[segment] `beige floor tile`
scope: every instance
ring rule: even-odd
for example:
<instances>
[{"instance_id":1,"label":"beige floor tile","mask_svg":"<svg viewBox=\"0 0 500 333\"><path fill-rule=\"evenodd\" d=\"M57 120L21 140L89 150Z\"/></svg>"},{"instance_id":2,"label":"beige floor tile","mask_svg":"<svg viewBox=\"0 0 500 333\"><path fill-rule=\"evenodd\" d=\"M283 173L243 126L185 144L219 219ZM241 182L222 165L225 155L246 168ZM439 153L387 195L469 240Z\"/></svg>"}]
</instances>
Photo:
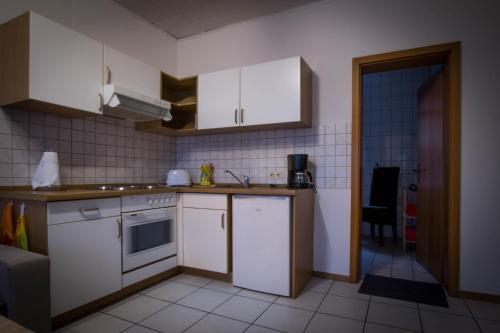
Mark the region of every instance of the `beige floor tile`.
<instances>
[{"instance_id":1,"label":"beige floor tile","mask_svg":"<svg viewBox=\"0 0 500 333\"><path fill-rule=\"evenodd\" d=\"M489 320L500 321L500 304L480 301L474 300L466 300L467 304L469 305L470 309L475 317Z\"/></svg>"},{"instance_id":2,"label":"beige floor tile","mask_svg":"<svg viewBox=\"0 0 500 333\"><path fill-rule=\"evenodd\" d=\"M129 300L125 303L120 304L106 311L108 314L133 322L137 323L156 312L167 306L171 304L171 303L163 301L153 298L141 295Z\"/></svg>"},{"instance_id":3,"label":"beige floor tile","mask_svg":"<svg viewBox=\"0 0 500 333\"><path fill-rule=\"evenodd\" d=\"M322 293L327 293L332 285L334 281L327 279L323 279L314 277L310 279L308 283L304 289L306 291L312 291Z\"/></svg>"},{"instance_id":4,"label":"beige floor tile","mask_svg":"<svg viewBox=\"0 0 500 333\"><path fill-rule=\"evenodd\" d=\"M412 333L416 331L414 331L398 328L386 326L378 324L370 323L367 322L365 325L364 333Z\"/></svg>"},{"instance_id":5,"label":"beige floor tile","mask_svg":"<svg viewBox=\"0 0 500 333\"><path fill-rule=\"evenodd\" d=\"M496 333L500 332L500 321L493 321L481 319L478 319L479 325L483 333Z\"/></svg>"},{"instance_id":6,"label":"beige floor tile","mask_svg":"<svg viewBox=\"0 0 500 333\"><path fill-rule=\"evenodd\" d=\"M354 333L361 333L363 330L363 322L346 318L332 316L320 313L316 313L306 329L305 333L320 333L331 332Z\"/></svg>"},{"instance_id":7,"label":"beige floor tile","mask_svg":"<svg viewBox=\"0 0 500 333\"><path fill-rule=\"evenodd\" d=\"M211 314L202 319L185 331L187 333L241 333L250 325L245 323L231 319Z\"/></svg>"},{"instance_id":8,"label":"beige floor tile","mask_svg":"<svg viewBox=\"0 0 500 333\"><path fill-rule=\"evenodd\" d=\"M232 283L223 281L212 281L203 288L215 290L232 294L235 294L242 290L241 289L232 285Z\"/></svg>"},{"instance_id":9,"label":"beige floor tile","mask_svg":"<svg viewBox=\"0 0 500 333\"><path fill-rule=\"evenodd\" d=\"M372 302L370 305L367 318L368 322L391 326L406 329L419 331L421 328L418 309L387 304Z\"/></svg>"},{"instance_id":10,"label":"beige floor tile","mask_svg":"<svg viewBox=\"0 0 500 333\"><path fill-rule=\"evenodd\" d=\"M313 312L273 304L258 318L255 324L281 331L293 333L303 332L313 315Z\"/></svg>"},{"instance_id":11,"label":"beige floor tile","mask_svg":"<svg viewBox=\"0 0 500 333\"><path fill-rule=\"evenodd\" d=\"M136 325L133 326L122 332L125 333L157 333L157 331L152 330L142 326Z\"/></svg>"},{"instance_id":12,"label":"beige floor tile","mask_svg":"<svg viewBox=\"0 0 500 333\"><path fill-rule=\"evenodd\" d=\"M99 314L95 316L92 316L89 320L85 320L62 331L65 333L117 333L121 332L129 327L133 325L133 324L127 321L111 316L104 314Z\"/></svg>"},{"instance_id":13,"label":"beige floor tile","mask_svg":"<svg viewBox=\"0 0 500 333\"><path fill-rule=\"evenodd\" d=\"M233 297L229 294L209 289L198 289L198 290L187 296L183 298L176 303L198 309L203 311L210 312L230 298Z\"/></svg>"},{"instance_id":14,"label":"beige floor tile","mask_svg":"<svg viewBox=\"0 0 500 333\"><path fill-rule=\"evenodd\" d=\"M424 310L420 312L424 332L435 333L447 332L460 333L469 333L480 332L473 318L469 317L459 316L436 312L427 311Z\"/></svg>"},{"instance_id":15,"label":"beige floor tile","mask_svg":"<svg viewBox=\"0 0 500 333\"><path fill-rule=\"evenodd\" d=\"M372 296L371 300L372 302L388 304L400 306L410 307L415 309L418 308L418 304L414 302L412 302L401 300L396 299L377 296Z\"/></svg>"},{"instance_id":16,"label":"beige floor tile","mask_svg":"<svg viewBox=\"0 0 500 333\"><path fill-rule=\"evenodd\" d=\"M206 286L208 284L213 281L213 280L203 277L186 274L181 274L172 278L173 281L190 285L200 287Z\"/></svg>"},{"instance_id":17,"label":"beige floor tile","mask_svg":"<svg viewBox=\"0 0 500 333\"><path fill-rule=\"evenodd\" d=\"M368 301L370 299L370 295L364 294L359 293L358 291L362 282L356 283L352 283L346 282L336 281L333 285L329 292L329 294L346 297L362 300Z\"/></svg>"},{"instance_id":18,"label":"beige floor tile","mask_svg":"<svg viewBox=\"0 0 500 333\"><path fill-rule=\"evenodd\" d=\"M471 316L470 312L466 305L464 300L460 298L448 297L447 300L450 308L429 305L425 304L419 304L419 309L423 310L446 313L465 316Z\"/></svg>"},{"instance_id":19,"label":"beige floor tile","mask_svg":"<svg viewBox=\"0 0 500 333\"><path fill-rule=\"evenodd\" d=\"M368 307L368 302L360 300L332 295L327 295L323 302L318 310L318 312L349 318L357 320L365 320Z\"/></svg>"},{"instance_id":20,"label":"beige floor tile","mask_svg":"<svg viewBox=\"0 0 500 333\"><path fill-rule=\"evenodd\" d=\"M242 289L237 295L244 297L247 297L256 299L268 302L274 302L278 297L278 296L270 294L244 289Z\"/></svg>"},{"instance_id":21,"label":"beige floor tile","mask_svg":"<svg viewBox=\"0 0 500 333\"><path fill-rule=\"evenodd\" d=\"M190 294L198 289L198 287L188 285L175 282L169 282L169 283L162 285L157 288L153 289L145 295L171 302L175 302L184 297Z\"/></svg>"},{"instance_id":22,"label":"beige floor tile","mask_svg":"<svg viewBox=\"0 0 500 333\"><path fill-rule=\"evenodd\" d=\"M274 303L287 306L294 307L306 310L314 311L318 308L324 297L324 294L313 292L305 292L301 293L298 297L294 299L287 297L279 297Z\"/></svg>"},{"instance_id":23,"label":"beige floor tile","mask_svg":"<svg viewBox=\"0 0 500 333\"><path fill-rule=\"evenodd\" d=\"M244 332L247 333L273 333L280 332L275 330L263 327L256 325L252 325Z\"/></svg>"},{"instance_id":24,"label":"beige floor tile","mask_svg":"<svg viewBox=\"0 0 500 333\"><path fill-rule=\"evenodd\" d=\"M172 333L179 333L185 330L206 315L207 313L197 310L174 304L173 304L143 321L139 324L158 331Z\"/></svg>"},{"instance_id":25,"label":"beige floor tile","mask_svg":"<svg viewBox=\"0 0 500 333\"><path fill-rule=\"evenodd\" d=\"M269 307L270 303L250 298L245 297L241 297L236 295L215 309L213 313L250 323L254 321Z\"/></svg>"}]
</instances>

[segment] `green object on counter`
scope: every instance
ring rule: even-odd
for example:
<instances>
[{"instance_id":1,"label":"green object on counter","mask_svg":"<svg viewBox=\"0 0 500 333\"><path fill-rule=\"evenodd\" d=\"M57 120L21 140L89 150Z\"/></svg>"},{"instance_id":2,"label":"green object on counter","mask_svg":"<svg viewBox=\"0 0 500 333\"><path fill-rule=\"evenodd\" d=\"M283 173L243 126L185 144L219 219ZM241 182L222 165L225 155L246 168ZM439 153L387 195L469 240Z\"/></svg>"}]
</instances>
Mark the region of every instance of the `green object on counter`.
<instances>
[{"instance_id":1,"label":"green object on counter","mask_svg":"<svg viewBox=\"0 0 500 333\"><path fill-rule=\"evenodd\" d=\"M201 166L200 169L201 173L200 178L200 185L207 186L208 186L212 185L213 181L213 168L211 164L204 161Z\"/></svg>"}]
</instances>

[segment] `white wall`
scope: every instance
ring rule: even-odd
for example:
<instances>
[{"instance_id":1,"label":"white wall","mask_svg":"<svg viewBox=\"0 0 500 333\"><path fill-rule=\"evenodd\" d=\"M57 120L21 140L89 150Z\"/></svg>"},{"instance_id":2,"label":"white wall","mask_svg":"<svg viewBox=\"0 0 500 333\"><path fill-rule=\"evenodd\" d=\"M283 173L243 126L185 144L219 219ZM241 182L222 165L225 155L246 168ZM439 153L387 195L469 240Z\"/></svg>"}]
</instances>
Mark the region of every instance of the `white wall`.
<instances>
[{"instance_id":1,"label":"white wall","mask_svg":"<svg viewBox=\"0 0 500 333\"><path fill-rule=\"evenodd\" d=\"M500 186L500 157L497 153L500 140L498 99L500 68L495 65L500 55L500 48L497 43L500 27L498 21L499 3L493 0L477 1L438 1L424 0L416 1L382 0L378 1L338 0L321 2L282 13L231 26L182 40L178 44L178 73L182 76L207 72L298 55L303 56L316 74L314 82L314 123L346 122L351 120L352 76L352 58L366 55L455 41L462 41L462 92L461 221L460 286L462 290L499 294L500 252L497 243L500 238L497 191ZM325 190L319 192L316 224L315 269L340 274L348 274L350 190Z\"/></svg>"},{"instance_id":2,"label":"white wall","mask_svg":"<svg viewBox=\"0 0 500 333\"><path fill-rule=\"evenodd\" d=\"M175 75L177 67L176 51L177 43L175 39L132 13L112 0L0 0L0 24L25 12L31 10L58 22L116 49L121 51L146 63L169 73Z\"/></svg>"}]
</instances>

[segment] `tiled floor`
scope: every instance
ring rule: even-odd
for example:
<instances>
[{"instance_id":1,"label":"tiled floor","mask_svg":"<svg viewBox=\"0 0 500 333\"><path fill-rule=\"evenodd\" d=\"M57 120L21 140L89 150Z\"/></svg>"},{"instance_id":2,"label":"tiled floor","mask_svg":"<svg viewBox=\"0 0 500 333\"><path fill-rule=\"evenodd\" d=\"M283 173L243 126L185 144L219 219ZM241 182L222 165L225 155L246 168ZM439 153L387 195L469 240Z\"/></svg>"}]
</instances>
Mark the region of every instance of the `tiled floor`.
<instances>
[{"instance_id":1,"label":"tiled floor","mask_svg":"<svg viewBox=\"0 0 500 333\"><path fill-rule=\"evenodd\" d=\"M190 332L225 333L235 332L258 333L287 332L345 332L368 333L391 332L395 333L414 332L500 332L500 305L449 297L450 309L443 308L366 295L357 293L360 285L313 278L303 293L294 300L237 288L228 283L187 275L180 275L148 289L62 329L63 333L107 333ZM389 251L376 248L363 252L368 271L375 269L386 275L400 276L404 273L406 277L419 280L428 279L410 256Z\"/></svg>"},{"instance_id":2,"label":"tiled floor","mask_svg":"<svg viewBox=\"0 0 500 333\"><path fill-rule=\"evenodd\" d=\"M401 242L395 244L390 237L384 240L384 246L379 247L377 241L365 236L362 240L362 250L361 267L363 276L367 273L404 279L426 282L438 282L416 261L414 250L408 249L405 253L402 249Z\"/></svg>"}]
</instances>

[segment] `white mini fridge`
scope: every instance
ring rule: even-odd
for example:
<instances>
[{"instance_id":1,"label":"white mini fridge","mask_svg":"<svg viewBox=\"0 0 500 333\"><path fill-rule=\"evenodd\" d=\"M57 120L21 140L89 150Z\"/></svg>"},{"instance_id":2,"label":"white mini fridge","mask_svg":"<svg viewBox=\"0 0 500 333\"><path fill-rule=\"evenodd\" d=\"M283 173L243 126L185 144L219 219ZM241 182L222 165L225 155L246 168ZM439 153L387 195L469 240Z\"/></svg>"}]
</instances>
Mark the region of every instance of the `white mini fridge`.
<instances>
[{"instance_id":1,"label":"white mini fridge","mask_svg":"<svg viewBox=\"0 0 500 333\"><path fill-rule=\"evenodd\" d=\"M234 195L232 200L233 218L232 232L233 236L233 285L244 288L289 297L291 288L291 208L291 199L287 196Z\"/></svg>"}]
</instances>

